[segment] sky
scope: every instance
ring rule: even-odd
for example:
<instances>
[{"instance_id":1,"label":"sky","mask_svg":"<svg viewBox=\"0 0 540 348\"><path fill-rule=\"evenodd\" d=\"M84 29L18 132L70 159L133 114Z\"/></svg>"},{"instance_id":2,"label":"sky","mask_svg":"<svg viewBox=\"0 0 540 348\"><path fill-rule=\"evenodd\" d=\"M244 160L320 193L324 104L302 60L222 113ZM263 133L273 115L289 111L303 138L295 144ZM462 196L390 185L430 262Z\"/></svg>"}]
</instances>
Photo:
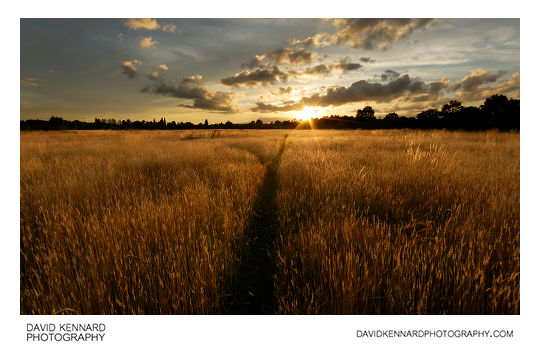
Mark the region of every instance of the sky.
<instances>
[{"instance_id":1,"label":"sky","mask_svg":"<svg viewBox=\"0 0 540 348\"><path fill-rule=\"evenodd\" d=\"M427 108L439 108L451 99L458 99L465 105L481 105L484 99L496 93L519 99L520 87L520 19L376 19L372 18L358 19L131 19L20 19L20 101L21 119L48 119L53 115L64 119L90 121L96 118L147 120L165 118L169 121L186 122L248 122L252 120L298 119L328 115L353 115L367 105L374 107L377 118L394 111L401 116L413 116Z\"/></svg>"}]
</instances>

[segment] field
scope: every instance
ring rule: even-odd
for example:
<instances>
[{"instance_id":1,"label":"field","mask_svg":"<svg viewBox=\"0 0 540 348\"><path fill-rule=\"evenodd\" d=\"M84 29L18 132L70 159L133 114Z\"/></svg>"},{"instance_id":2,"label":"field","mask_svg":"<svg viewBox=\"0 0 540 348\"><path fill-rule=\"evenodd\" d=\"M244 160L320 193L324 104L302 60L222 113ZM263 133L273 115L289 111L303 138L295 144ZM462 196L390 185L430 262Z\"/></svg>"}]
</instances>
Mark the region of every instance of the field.
<instances>
[{"instance_id":1,"label":"field","mask_svg":"<svg viewBox=\"0 0 540 348\"><path fill-rule=\"evenodd\" d=\"M519 133L390 130L380 131L282 130L266 131L204 130L196 131L107 131L21 132L20 271L20 314L487 314L519 314L520 295L519 208Z\"/></svg>"}]
</instances>

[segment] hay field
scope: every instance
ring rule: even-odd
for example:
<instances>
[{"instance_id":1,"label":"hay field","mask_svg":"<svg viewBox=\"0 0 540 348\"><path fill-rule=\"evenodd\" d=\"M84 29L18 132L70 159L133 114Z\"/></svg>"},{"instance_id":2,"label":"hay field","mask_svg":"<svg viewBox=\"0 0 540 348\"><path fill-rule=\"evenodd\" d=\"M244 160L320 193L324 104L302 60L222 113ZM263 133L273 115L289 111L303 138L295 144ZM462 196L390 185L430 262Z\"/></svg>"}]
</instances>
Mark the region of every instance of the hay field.
<instances>
[{"instance_id":1,"label":"hay field","mask_svg":"<svg viewBox=\"0 0 540 348\"><path fill-rule=\"evenodd\" d=\"M79 131L50 133L42 132L21 133L21 313L30 314L163 314L220 313L227 300L225 291L233 274L238 250L264 170L263 162L275 154L281 137L279 132L267 133L262 137L255 132L169 132L139 132Z\"/></svg>"},{"instance_id":2,"label":"hay field","mask_svg":"<svg viewBox=\"0 0 540 348\"><path fill-rule=\"evenodd\" d=\"M291 136L284 152L279 170L280 184L278 199L280 223L276 261L275 289L278 313L338 314L519 314L519 134L493 132L473 133L434 131L358 131L354 132L312 131Z\"/></svg>"},{"instance_id":3,"label":"hay field","mask_svg":"<svg viewBox=\"0 0 540 348\"><path fill-rule=\"evenodd\" d=\"M21 314L224 314L229 313L328 314L519 314L519 134L494 132L396 131L219 131L111 131L21 132L21 271Z\"/></svg>"}]
</instances>

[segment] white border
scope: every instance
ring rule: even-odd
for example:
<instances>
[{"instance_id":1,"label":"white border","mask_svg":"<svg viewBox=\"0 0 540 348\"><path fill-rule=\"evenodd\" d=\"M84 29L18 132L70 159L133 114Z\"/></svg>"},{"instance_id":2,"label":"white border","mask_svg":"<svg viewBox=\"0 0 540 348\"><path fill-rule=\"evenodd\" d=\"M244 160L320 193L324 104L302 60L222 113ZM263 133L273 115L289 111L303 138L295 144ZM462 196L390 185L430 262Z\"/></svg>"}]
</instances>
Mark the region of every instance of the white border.
<instances>
[{"instance_id":1,"label":"white border","mask_svg":"<svg viewBox=\"0 0 540 348\"><path fill-rule=\"evenodd\" d=\"M534 6L525 1L452 1L434 5L432 1L386 1L373 4L357 1L333 1L325 3L283 0L261 3L252 1L200 2L194 5L178 1L130 1L128 5L101 0L91 2L57 1L38 1L10 2L1 22L3 38L1 60L5 76L1 88L4 107L2 114L4 126L1 130L3 168L1 184L2 200L3 241L0 253L2 260L2 337L0 341L1 346L24 346L26 322L104 322L107 326L105 342L92 344L105 347L162 345L195 346L273 347L278 346L378 346L382 345L431 346L435 344L473 346L482 345L499 346L505 344L525 346L538 341L535 322L538 316L538 225L536 209L539 195L537 163L539 112L531 106L538 98L538 89L532 84L538 80L538 69L533 64L538 60L538 25ZM521 92L522 114L521 150L521 231L521 316L236 316L23 316L19 315L19 111L20 31L19 18L46 17L144 17L261 17L265 18L296 17L451 17L465 18L488 17L521 18ZM356 338L356 329L382 329L432 328L441 329L465 328L474 329L514 329L515 339L420 339L383 339L369 340Z\"/></svg>"}]
</instances>

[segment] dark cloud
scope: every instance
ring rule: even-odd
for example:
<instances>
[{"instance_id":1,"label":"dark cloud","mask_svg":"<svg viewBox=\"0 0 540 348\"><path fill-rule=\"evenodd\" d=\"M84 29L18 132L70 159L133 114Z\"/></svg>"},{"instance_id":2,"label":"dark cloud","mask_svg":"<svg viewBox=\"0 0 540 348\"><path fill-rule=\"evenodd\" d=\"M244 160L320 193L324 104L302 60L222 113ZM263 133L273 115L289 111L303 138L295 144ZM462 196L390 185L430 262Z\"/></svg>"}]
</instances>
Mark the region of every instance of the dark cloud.
<instances>
[{"instance_id":1,"label":"dark cloud","mask_svg":"<svg viewBox=\"0 0 540 348\"><path fill-rule=\"evenodd\" d=\"M438 81L427 83L424 91L416 94L408 95L402 98L402 102L420 103L424 103L428 102L433 103L439 101L440 98L443 97L443 90L447 90L450 85L448 78L445 77Z\"/></svg>"},{"instance_id":2,"label":"dark cloud","mask_svg":"<svg viewBox=\"0 0 540 348\"><path fill-rule=\"evenodd\" d=\"M331 65L321 64L307 68L301 71L290 70L286 73L294 77L311 76L321 76L326 75L333 71L344 72L350 71L357 70L363 67L361 64L355 63L351 63L349 58L348 57L341 59L338 63L330 64Z\"/></svg>"},{"instance_id":3,"label":"dark cloud","mask_svg":"<svg viewBox=\"0 0 540 348\"><path fill-rule=\"evenodd\" d=\"M309 50L305 49L296 49L287 47L283 47L275 50L269 53L260 55L255 55L248 63L242 64L242 68L247 68L251 69L256 68L268 67L267 65L263 64L263 60L272 61L278 64L304 65L313 62L316 55L315 53Z\"/></svg>"},{"instance_id":4,"label":"dark cloud","mask_svg":"<svg viewBox=\"0 0 540 348\"><path fill-rule=\"evenodd\" d=\"M355 48L374 49L387 49L395 42L400 40L408 36L415 31L426 27L431 24L437 21L434 19L410 19L402 18L380 19L373 18L363 19L345 18L347 19L336 19L332 22L337 31L332 34L322 32L302 40L293 39L289 41L289 45L299 45L321 47L338 44L344 44Z\"/></svg>"},{"instance_id":5,"label":"dark cloud","mask_svg":"<svg viewBox=\"0 0 540 348\"><path fill-rule=\"evenodd\" d=\"M337 29L336 36L336 42L339 44L345 44L355 48L358 47L368 49L376 49L374 48L384 49L389 48L391 44L409 35L414 31L425 27L434 22L434 19L407 19L403 18L381 19L338 19L334 20L334 25Z\"/></svg>"},{"instance_id":6,"label":"dark cloud","mask_svg":"<svg viewBox=\"0 0 540 348\"><path fill-rule=\"evenodd\" d=\"M289 86L287 87L280 87L277 89L277 93L282 95L285 94L291 94L294 89L293 87Z\"/></svg>"},{"instance_id":7,"label":"dark cloud","mask_svg":"<svg viewBox=\"0 0 540 348\"><path fill-rule=\"evenodd\" d=\"M512 75L510 79L501 82L497 84L495 90L493 94L507 94L511 92L516 92L516 90L518 94L513 96L519 98L520 84L520 74L517 72Z\"/></svg>"},{"instance_id":8,"label":"dark cloud","mask_svg":"<svg viewBox=\"0 0 540 348\"><path fill-rule=\"evenodd\" d=\"M200 83L202 77L198 75L196 76L186 77L179 85L175 86L162 82L143 88L142 92L149 92L157 95L161 95L183 99L191 99L194 104L179 104L178 106L197 109L216 111L226 113L234 113L239 111L233 98L234 94L229 92L224 92L209 90Z\"/></svg>"},{"instance_id":9,"label":"dark cloud","mask_svg":"<svg viewBox=\"0 0 540 348\"><path fill-rule=\"evenodd\" d=\"M278 112L295 111L299 111L303 109L305 105L299 104L284 102L282 106L277 106L270 104L269 104L262 102L256 102L256 106L255 107L251 109L251 111L263 113Z\"/></svg>"},{"instance_id":10,"label":"dark cloud","mask_svg":"<svg viewBox=\"0 0 540 348\"><path fill-rule=\"evenodd\" d=\"M136 66L143 63L139 60L135 59L135 60L128 61L124 61L120 64L123 69L122 73L127 75L130 79L136 77L138 68Z\"/></svg>"},{"instance_id":11,"label":"dark cloud","mask_svg":"<svg viewBox=\"0 0 540 348\"><path fill-rule=\"evenodd\" d=\"M400 73L396 72L397 71L389 70L390 69L386 70L380 76L380 78L384 81L392 80L396 79L400 77ZM378 76L377 74L376 76Z\"/></svg>"},{"instance_id":12,"label":"dark cloud","mask_svg":"<svg viewBox=\"0 0 540 348\"><path fill-rule=\"evenodd\" d=\"M258 102L252 111L261 112L276 112L300 110L305 106L337 106L354 102L363 102L368 101L378 103L384 103L389 102L401 97L431 96L442 88L442 83L436 82L434 86L433 83L426 83L418 79L413 79L407 74L399 77L385 84L363 80L355 82L349 87L328 87L325 94L316 93L308 97L304 97L297 101L286 101L281 106L277 106Z\"/></svg>"},{"instance_id":13,"label":"dark cloud","mask_svg":"<svg viewBox=\"0 0 540 348\"><path fill-rule=\"evenodd\" d=\"M350 62L350 58L348 57L344 57L346 58L341 59L339 63L333 64L331 65L331 69L339 71L344 72L355 70L357 70L363 67L361 64L355 63Z\"/></svg>"},{"instance_id":14,"label":"dark cloud","mask_svg":"<svg viewBox=\"0 0 540 348\"><path fill-rule=\"evenodd\" d=\"M373 63L376 61L370 57L361 57L360 60L361 62L366 63Z\"/></svg>"},{"instance_id":15,"label":"dark cloud","mask_svg":"<svg viewBox=\"0 0 540 348\"><path fill-rule=\"evenodd\" d=\"M489 73L488 71L480 68L470 71L470 74L466 76L459 82L457 82L454 88L456 90L462 90L468 92L475 90L483 86L484 84L489 83L496 82L499 77L500 77L507 72L501 70L494 74Z\"/></svg>"},{"instance_id":16,"label":"dark cloud","mask_svg":"<svg viewBox=\"0 0 540 348\"><path fill-rule=\"evenodd\" d=\"M259 67L263 67L262 61L264 60L265 56L266 55L255 55L250 62L242 64L241 68L246 69L246 68L253 69Z\"/></svg>"},{"instance_id":17,"label":"dark cloud","mask_svg":"<svg viewBox=\"0 0 540 348\"><path fill-rule=\"evenodd\" d=\"M303 65L311 63L314 60L315 54L314 52L304 49L300 49L298 50L285 47L277 49L267 54L267 57L273 60L279 64L287 63L295 65Z\"/></svg>"},{"instance_id":18,"label":"dark cloud","mask_svg":"<svg viewBox=\"0 0 540 348\"><path fill-rule=\"evenodd\" d=\"M200 85L203 77L202 75L192 75L194 76L184 77L182 80L181 84L187 86Z\"/></svg>"},{"instance_id":19,"label":"dark cloud","mask_svg":"<svg viewBox=\"0 0 540 348\"><path fill-rule=\"evenodd\" d=\"M327 65L323 64L320 64L315 66L306 69L301 72L291 71L288 72L295 77L299 76L306 75L312 75L321 76L330 73L331 69Z\"/></svg>"},{"instance_id":20,"label":"dark cloud","mask_svg":"<svg viewBox=\"0 0 540 348\"><path fill-rule=\"evenodd\" d=\"M276 65L271 68L259 68L254 71L250 72L246 70L229 77L221 79L221 83L228 86L238 87L243 84L249 87L254 87L258 85L266 86L268 85L272 85L279 81L287 82L287 74L281 70Z\"/></svg>"},{"instance_id":21,"label":"dark cloud","mask_svg":"<svg viewBox=\"0 0 540 348\"><path fill-rule=\"evenodd\" d=\"M519 73L514 73L510 79L500 81L499 79L507 72L502 70L501 70L496 73L490 73L489 71L479 68L472 71L460 81L451 88L457 92L458 97L464 101L475 101L484 99L494 94L506 94L517 91L519 94L520 84L520 77ZM496 82L498 83L495 85L491 85Z\"/></svg>"}]
</instances>

